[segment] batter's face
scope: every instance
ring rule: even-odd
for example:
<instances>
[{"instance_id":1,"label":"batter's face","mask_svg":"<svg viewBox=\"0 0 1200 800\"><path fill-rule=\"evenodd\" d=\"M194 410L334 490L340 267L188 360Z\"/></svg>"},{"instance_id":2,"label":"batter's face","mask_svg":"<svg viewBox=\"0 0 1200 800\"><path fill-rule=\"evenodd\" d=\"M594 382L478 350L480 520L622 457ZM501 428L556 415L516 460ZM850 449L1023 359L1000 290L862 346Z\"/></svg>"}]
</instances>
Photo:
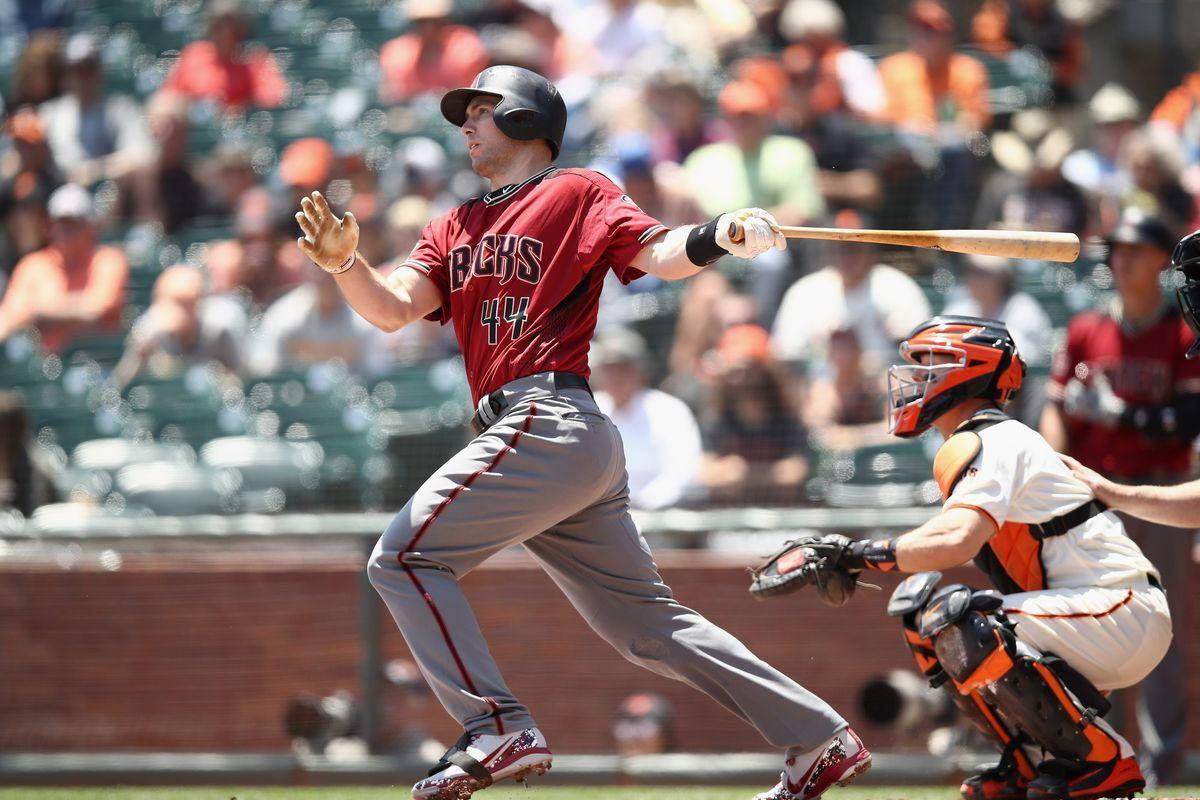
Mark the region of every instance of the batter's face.
<instances>
[{"instance_id":1,"label":"batter's face","mask_svg":"<svg viewBox=\"0 0 1200 800\"><path fill-rule=\"evenodd\" d=\"M480 96L471 100L467 108L467 117L461 129L466 140L468 152L474 172L485 178L491 178L496 172L498 167L506 162L518 144L499 130L492 116L494 108L499 102L499 98Z\"/></svg>"}]
</instances>

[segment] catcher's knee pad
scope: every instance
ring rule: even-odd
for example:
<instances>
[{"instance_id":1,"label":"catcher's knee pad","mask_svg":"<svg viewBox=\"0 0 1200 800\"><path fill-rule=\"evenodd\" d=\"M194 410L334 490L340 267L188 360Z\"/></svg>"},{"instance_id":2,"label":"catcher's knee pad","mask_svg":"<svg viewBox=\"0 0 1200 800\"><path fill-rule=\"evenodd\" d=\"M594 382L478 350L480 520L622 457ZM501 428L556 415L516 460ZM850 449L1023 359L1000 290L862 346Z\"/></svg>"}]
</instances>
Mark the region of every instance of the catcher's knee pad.
<instances>
[{"instance_id":1,"label":"catcher's knee pad","mask_svg":"<svg viewBox=\"0 0 1200 800\"><path fill-rule=\"evenodd\" d=\"M1093 722L1099 711L1082 703L1060 676L1066 666L1060 659L1044 657L1018 645L1012 633L994 618L975 610L970 610L932 636L937 657L962 694L977 694L985 706L995 709L1004 722L1028 736L1032 741L1058 758L1098 762L1113 760L1119 753L1119 744L1106 730ZM1086 681L1071 669L1074 680Z\"/></svg>"}]
</instances>

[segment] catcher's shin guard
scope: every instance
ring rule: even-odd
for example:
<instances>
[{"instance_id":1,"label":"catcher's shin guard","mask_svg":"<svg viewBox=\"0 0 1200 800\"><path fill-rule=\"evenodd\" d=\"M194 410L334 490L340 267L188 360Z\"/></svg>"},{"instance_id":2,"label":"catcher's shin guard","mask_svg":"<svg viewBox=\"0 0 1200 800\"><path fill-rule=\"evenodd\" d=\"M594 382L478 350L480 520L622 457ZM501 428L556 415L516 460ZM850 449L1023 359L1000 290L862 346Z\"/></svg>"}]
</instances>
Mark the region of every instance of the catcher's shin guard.
<instances>
[{"instance_id":1,"label":"catcher's shin guard","mask_svg":"<svg viewBox=\"0 0 1200 800\"><path fill-rule=\"evenodd\" d=\"M1120 743L1105 727L1095 723L1095 709L1081 707L1056 675L1041 658L1019 653L1015 639L1010 632L982 613L971 611L935 636L934 649L940 662L962 694L978 693L1007 724L1020 729L1036 744L1057 758L1078 762L1112 762L1122 757Z\"/></svg>"},{"instance_id":2,"label":"catcher's shin guard","mask_svg":"<svg viewBox=\"0 0 1200 800\"><path fill-rule=\"evenodd\" d=\"M909 616L903 622L904 636L918 666L931 685L949 693L955 705L968 721L1003 752L1001 762L993 768L964 782L962 789L963 796L972 800L997 800L1001 798L1024 798L1024 788L1034 776L1034 768L1021 746L1026 741L1011 730L977 690L961 694L938 662L933 641L919 634ZM1012 790L998 791L995 787L1000 784Z\"/></svg>"}]
</instances>

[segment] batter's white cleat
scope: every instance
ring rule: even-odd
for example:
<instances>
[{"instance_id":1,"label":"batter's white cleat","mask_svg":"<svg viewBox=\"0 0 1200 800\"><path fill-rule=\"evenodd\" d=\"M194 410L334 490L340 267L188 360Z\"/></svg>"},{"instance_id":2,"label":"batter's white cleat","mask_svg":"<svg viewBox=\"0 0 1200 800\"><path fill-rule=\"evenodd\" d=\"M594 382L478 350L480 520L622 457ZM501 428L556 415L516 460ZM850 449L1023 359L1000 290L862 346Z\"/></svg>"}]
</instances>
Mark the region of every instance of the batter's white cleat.
<instances>
[{"instance_id":1,"label":"batter's white cleat","mask_svg":"<svg viewBox=\"0 0 1200 800\"><path fill-rule=\"evenodd\" d=\"M829 742L814 750L788 758L778 784L770 791L757 795L753 800L815 800L834 785L845 786L870 768L872 756L852 730L846 728L833 737Z\"/></svg>"},{"instance_id":2,"label":"batter's white cleat","mask_svg":"<svg viewBox=\"0 0 1200 800\"><path fill-rule=\"evenodd\" d=\"M414 785L412 793L413 800L467 800L475 792L505 778L523 782L529 775L542 775L551 768L552 755L541 732L536 727L507 734L468 734L461 738L431 770L429 776Z\"/></svg>"}]
</instances>

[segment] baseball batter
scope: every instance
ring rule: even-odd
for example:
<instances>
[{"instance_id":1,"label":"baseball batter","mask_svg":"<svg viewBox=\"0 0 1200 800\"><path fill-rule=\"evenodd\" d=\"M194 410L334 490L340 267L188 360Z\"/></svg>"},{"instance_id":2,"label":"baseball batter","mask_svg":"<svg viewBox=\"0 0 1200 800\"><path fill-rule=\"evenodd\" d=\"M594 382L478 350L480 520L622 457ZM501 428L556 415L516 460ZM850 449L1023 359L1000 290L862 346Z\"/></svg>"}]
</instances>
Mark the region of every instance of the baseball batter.
<instances>
[{"instance_id":1,"label":"baseball batter","mask_svg":"<svg viewBox=\"0 0 1200 800\"><path fill-rule=\"evenodd\" d=\"M588 386L588 351L604 276L611 269L625 283L647 272L668 280L688 277L728 252L747 259L786 245L770 213L748 208L701 225L667 230L597 171L554 168L566 124L566 107L553 84L525 69L500 65L481 72L471 87L449 91L441 101L442 114L462 131L474 171L489 181L493 190L428 223L411 255L385 279L356 253L358 229L351 213L338 220L318 192L302 201L300 248L332 275L355 310L385 332L424 317L455 325L476 407L477 436L424 483L383 534L368 563L368 574L394 617L426 680L466 733L413 789L413 798L462 799L502 778L520 779L548 770L553 756L530 710L507 687L457 581L505 546L524 544L591 626L628 660L699 689L755 727L769 743L787 750L781 782L759 800L815 799L833 783L846 783L870 766L870 753L829 705L754 655L734 637L674 600L630 516L623 451L618 431L596 406ZM745 236L735 245L727 235L730 221L741 221Z\"/></svg>"},{"instance_id":2,"label":"baseball batter","mask_svg":"<svg viewBox=\"0 0 1200 800\"><path fill-rule=\"evenodd\" d=\"M1025 369L1003 322L945 315L920 324L900 346L907 363L890 368L891 433L908 438L935 426L946 440L935 459L934 472L945 501L941 512L919 528L888 541L851 541L843 537L812 537L786 548L759 571L752 589L772 593L812 583L831 601L842 602L853 589L852 576L865 569L919 573L899 584L888 606L889 613L902 618L906 641L931 685L952 687L956 704L1003 752L999 764L965 781L960 791L969 800L1130 797L1145 785L1131 746L1099 717L1108 709L1103 692L1137 683L1159 663L1171 642L1171 620L1157 570L1126 535L1121 520L1076 479L1039 433L1004 415L1002 408L1021 387ZM999 591L976 592L960 583L936 589L941 572L973 558Z\"/></svg>"}]
</instances>

